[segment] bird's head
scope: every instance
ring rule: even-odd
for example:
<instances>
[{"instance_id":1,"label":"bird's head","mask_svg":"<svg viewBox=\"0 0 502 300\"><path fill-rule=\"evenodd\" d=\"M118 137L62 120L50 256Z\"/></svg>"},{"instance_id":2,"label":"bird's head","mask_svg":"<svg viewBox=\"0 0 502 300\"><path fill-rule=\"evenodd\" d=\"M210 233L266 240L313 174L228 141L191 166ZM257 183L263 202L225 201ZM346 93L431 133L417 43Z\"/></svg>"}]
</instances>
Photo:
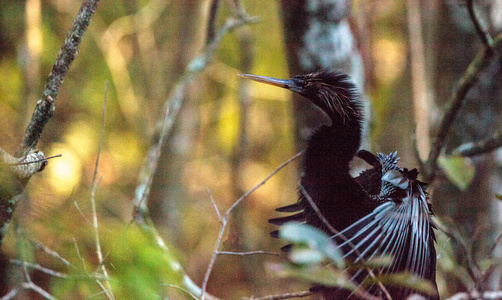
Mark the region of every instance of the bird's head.
<instances>
[{"instance_id":1,"label":"bird's head","mask_svg":"<svg viewBox=\"0 0 502 300\"><path fill-rule=\"evenodd\" d=\"M339 120L345 121L355 119L358 121L361 119L361 109L359 99L359 94L354 84L347 75L339 72L322 71L305 75L296 75L287 80L255 75L243 74L239 74L239 76L259 82L276 86L288 89L303 96L319 107L329 116L332 121Z\"/></svg>"}]
</instances>

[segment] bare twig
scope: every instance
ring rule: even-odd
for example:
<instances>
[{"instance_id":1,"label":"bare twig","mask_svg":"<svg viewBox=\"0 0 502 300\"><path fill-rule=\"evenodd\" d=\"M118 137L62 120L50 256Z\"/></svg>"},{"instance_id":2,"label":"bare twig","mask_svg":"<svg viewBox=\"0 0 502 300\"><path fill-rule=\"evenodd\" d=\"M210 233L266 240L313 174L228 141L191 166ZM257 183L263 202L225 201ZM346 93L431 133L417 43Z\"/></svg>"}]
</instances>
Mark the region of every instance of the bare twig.
<instances>
[{"instance_id":1,"label":"bare twig","mask_svg":"<svg viewBox=\"0 0 502 300\"><path fill-rule=\"evenodd\" d=\"M62 154L58 154L58 155L51 156L36 160L27 162L21 162L10 164L14 166L19 165L24 165L36 163L42 162L46 162L46 161L51 159L56 158L62 157Z\"/></svg>"},{"instance_id":2,"label":"bare twig","mask_svg":"<svg viewBox=\"0 0 502 300\"><path fill-rule=\"evenodd\" d=\"M464 292L458 293L444 300L463 300L478 299L493 300L498 299L498 300L502 299L502 291L486 291L482 293L481 293L477 291L473 291L468 293Z\"/></svg>"},{"instance_id":3,"label":"bare twig","mask_svg":"<svg viewBox=\"0 0 502 300\"><path fill-rule=\"evenodd\" d=\"M166 283L160 285L164 286L171 287L182 291L187 294L192 298L196 300L198 300L198 298L192 293L186 289L183 288L175 285L169 284L164 284Z\"/></svg>"},{"instance_id":4,"label":"bare twig","mask_svg":"<svg viewBox=\"0 0 502 300\"><path fill-rule=\"evenodd\" d=\"M157 132L153 135L157 137L157 141L154 141L149 151L146 159L141 169L139 183L136 189L136 196L134 202L134 220L139 223L144 223L144 219L147 214L146 200L148 197L151 183L157 167L163 145L166 138L171 131L175 121L183 103L183 96L187 87L192 81L196 75L203 71L209 65L213 58L215 52L220 44L223 37L229 32L239 27L256 22L257 18L249 18L247 19L228 19L215 36L213 42L207 46L204 52L190 62L187 67L184 74L174 86L165 104L164 117L159 121Z\"/></svg>"},{"instance_id":5,"label":"bare twig","mask_svg":"<svg viewBox=\"0 0 502 300\"><path fill-rule=\"evenodd\" d=\"M453 152L453 154L470 157L486 153L494 150L502 146L502 130L497 130L494 135L486 139L476 142L472 142L463 144L456 148Z\"/></svg>"},{"instance_id":6,"label":"bare twig","mask_svg":"<svg viewBox=\"0 0 502 300\"><path fill-rule=\"evenodd\" d=\"M305 198L323 224L328 228L333 235L339 234L339 231L334 228L324 216L308 193L303 186L303 185L300 184L299 188L301 193Z\"/></svg>"},{"instance_id":7,"label":"bare twig","mask_svg":"<svg viewBox=\"0 0 502 300\"><path fill-rule=\"evenodd\" d=\"M281 253L258 250L256 251L239 252L221 251L217 251L217 254L220 255L228 255L241 256L260 255L264 254L265 255L271 255L280 256L281 254Z\"/></svg>"},{"instance_id":8,"label":"bare twig","mask_svg":"<svg viewBox=\"0 0 502 300\"><path fill-rule=\"evenodd\" d=\"M492 52L494 54L493 40L489 32L482 27L481 23L474 10L474 0L467 0L467 7L469 15L475 27L476 31L482 42L487 50Z\"/></svg>"},{"instance_id":9,"label":"bare twig","mask_svg":"<svg viewBox=\"0 0 502 300\"><path fill-rule=\"evenodd\" d=\"M70 278L70 276L69 275L46 268L38 264L34 264L15 259L11 259L10 262L14 265L20 267L25 266L28 268L35 269L41 272L49 275L54 277L66 279Z\"/></svg>"},{"instance_id":10,"label":"bare twig","mask_svg":"<svg viewBox=\"0 0 502 300\"><path fill-rule=\"evenodd\" d=\"M208 45L212 43L214 39L216 32L216 26L218 14L219 10L220 0L212 0L211 3L210 11L208 21L206 37L206 45Z\"/></svg>"},{"instance_id":11,"label":"bare twig","mask_svg":"<svg viewBox=\"0 0 502 300\"><path fill-rule=\"evenodd\" d=\"M206 191L213 206L220 222L222 222L222 218L219 210L216 203L215 202L209 189L210 188L206 188Z\"/></svg>"},{"instance_id":12,"label":"bare twig","mask_svg":"<svg viewBox=\"0 0 502 300\"><path fill-rule=\"evenodd\" d=\"M457 244L459 245L464 255L467 262L467 270L469 273L470 277L474 280L477 285L481 276L481 271L479 267L474 259L470 249L460 233L452 226L447 226L437 221L435 223L438 229L440 230L453 240Z\"/></svg>"},{"instance_id":13,"label":"bare twig","mask_svg":"<svg viewBox=\"0 0 502 300\"><path fill-rule=\"evenodd\" d=\"M279 300L284 299L301 298L311 296L315 293L313 293L309 291L302 291L300 292L288 293L277 295L272 295L261 297L256 298L254 297L248 299L250 300Z\"/></svg>"},{"instance_id":14,"label":"bare twig","mask_svg":"<svg viewBox=\"0 0 502 300\"><path fill-rule=\"evenodd\" d=\"M104 138L105 125L106 109L106 105L108 85L108 81L106 81L105 86L103 102L102 117L101 124L100 139L98 151L96 159L94 171L91 188L91 201L93 220L93 227L94 231L96 248L96 252L98 259L99 264L105 278L109 278L104 262L103 255L101 249L99 234L98 221L97 214L95 197L98 181L97 177L100 158L103 146ZM106 287L107 288L103 288L103 291L109 299L115 299L112 291L111 286L108 280L105 281ZM102 285L97 279L97 281L102 287Z\"/></svg>"},{"instance_id":15,"label":"bare twig","mask_svg":"<svg viewBox=\"0 0 502 300\"><path fill-rule=\"evenodd\" d=\"M17 295L19 290L17 289L19 288L15 288L11 290L7 293L7 294L1 297L0 300L7 300L14 299Z\"/></svg>"},{"instance_id":16,"label":"bare twig","mask_svg":"<svg viewBox=\"0 0 502 300\"><path fill-rule=\"evenodd\" d=\"M359 257L361 254L358 248L351 241L332 226L329 222L324 216L308 193L302 185L300 185L300 191L314 211L318 217L329 230L332 234L337 235L349 245ZM369 268L367 268L368 273L377 283L383 293L387 299L392 300L392 298L386 288L376 277L373 271ZM355 294L365 299L377 299L372 295L365 290L358 284L353 292ZM366 264L366 259L362 257L361 261Z\"/></svg>"},{"instance_id":17,"label":"bare twig","mask_svg":"<svg viewBox=\"0 0 502 300\"><path fill-rule=\"evenodd\" d=\"M37 293L46 299L53 300L57 300L56 298L46 291L32 282L24 282L26 283L22 283L21 285L24 289L31 290Z\"/></svg>"},{"instance_id":18,"label":"bare twig","mask_svg":"<svg viewBox=\"0 0 502 300\"><path fill-rule=\"evenodd\" d=\"M40 249L45 252L49 255L57 259L62 262L65 266L75 269L75 266L73 265L67 260L60 255L55 251L44 245L36 240L30 239L30 243L35 247Z\"/></svg>"},{"instance_id":19,"label":"bare twig","mask_svg":"<svg viewBox=\"0 0 502 300\"><path fill-rule=\"evenodd\" d=\"M84 269L85 273L88 274L87 267L84 259L81 255L78 245L75 238L73 236L73 241L75 249L76 249L77 255L81 261Z\"/></svg>"},{"instance_id":20,"label":"bare twig","mask_svg":"<svg viewBox=\"0 0 502 300\"><path fill-rule=\"evenodd\" d=\"M246 198L264 184L277 173L286 166L300 157L304 153L301 151L283 163L262 181L254 187L249 190L230 206L230 207L224 214L222 220L222 224L216 243L214 250L206 271L203 281L202 287L202 291L205 292L206 290L210 275L215 262L218 255L220 245L231 214L235 207L239 205ZM205 299L204 293L201 299Z\"/></svg>"},{"instance_id":21,"label":"bare twig","mask_svg":"<svg viewBox=\"0 0 502 300\"><path fill-rule=\"evenodd\" d=\"M437 160L443 148L448 133L461 108L464 104L466 100L466 96L468 92L479 80L479 75L489 64L495 56L494 53L500 52L502 47L502 35L500 35L493 41L494 51L491 51L486 48L480 51L473 60L462 77L457 84L457 85L446 105L445 112L440 122L437 132L433 138L432 143L427 162L424 164L423 173L427 181L432 182L436 174L437 164Z\"/></svg>"},{"instance_id":22,"label":"bare twig","mask_svg":"<svg viewBox=\"0 0 502 300\"><path fill-rule=\"evenodd\" d=\"M75 201L73 202L77 210L83 219L88 223L90 223L89 219L87 218L81 209L78 203L76 202L78 201Z\"/></svg>"},{"instance_id":23,"label":"bare twig","mask_svg":"<svg viewBox=\"0 0 502 300\"><path fill-rule=\"evenodd\" d=\"M22 266L24 275L26 282L22 283L21 285L24 289L28 289L32 290L37 293L43 297L47 299L54 300L56 300L56 298L46 291L32 282L31 278L27 269L27 264L26 262L22 262Z\"/></svg>"},{"instance_id":24,"label":"bare twig","mask_svg":"<svg viewBox=\"0 0 502 300\"><path fill-rule=\"evenodd\" d=\"M206 46L205 50L188 64L182 77L175 83L165 104L164 115L158 122L155 138L140 171L139 183L136 189L134 204L133 220L136 224L141 225L146 229L153 232L155 237L159 243L164 245L164 249L168 251L163 241L154 228L148 215L147 200L154 175L156 171L162 148L167 137L171 131L175 121L183 103L183 96L188 85L192 82L196 75L202 72L211 62L215 52L220 44L223 37L229 32L237 28L247 24L255 23L258 19L249 17L249 18L228 19L215 35L211 43ZM183 275L183 281L184 287L191 291L193 294L200 295L204 298L210 298L214 299L216 298L206 293L205 289L200 289L187 275Z\"/></svg>"}]
</instances>

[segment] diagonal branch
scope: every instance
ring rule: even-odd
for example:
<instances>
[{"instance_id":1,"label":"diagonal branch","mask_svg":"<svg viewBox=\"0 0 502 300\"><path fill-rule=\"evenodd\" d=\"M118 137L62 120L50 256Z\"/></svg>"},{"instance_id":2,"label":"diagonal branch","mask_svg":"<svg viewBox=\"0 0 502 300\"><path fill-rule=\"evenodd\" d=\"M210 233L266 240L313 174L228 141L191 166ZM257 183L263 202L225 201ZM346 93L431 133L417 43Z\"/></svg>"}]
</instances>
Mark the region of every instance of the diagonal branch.
<instances>
[{"instance_id":1,"label":"diagonal branch","mask_svg":"<svg viewBox=\"0 0 502 300\"><path fill-rule=\"evenodd\" d=\"M437 132L432 140L432 144L428 158L423 167L423 173L427 181L432 182L436 174L437 164L438 157L443 149L447 135L454 121L458 115L461 108L465 103L467 94L469 91L479 80L480 73L484 70L495 57L495 54L502 52L502 35L498 35L493 42L493 51L488 48L481 50L475 57L458 83L446 105L445 112L440 122Z\"/></svg>"},{"instance_id":2,"label":"diagonal branch","mask_svg":"<svg viewBox=\"0 0 502 300\"><path fill-rule=\"evenodd\" d=\"M202 288L203 293L202 300L206 299L205 298L205 293L209 279L211 273L215 262L217 257L219 253L219 248L221 244L223 237L225 231L232 212L235 208L251 194L264 184L277 173L282 169L292 162L299 158L303 153L303 151L301 151L282 164L257 185L249 190L233 203L230 207L224 214L222 220L222 225L220 229L214 250L206 271L203 281Z\"/></svg>"},{"instance_id":3,"label":"diagonal branch","mask_svg":"<svg viewBox=\"0 0 502 300\"><path fill-rule=\"evenodd\" d=\"M453 151L453 154L470 157L486 153L494 150L502 146L502 129L496 131L493 136L480 141L466 143L459 146Z\"/></svg>"},{"instance_id":4,"label":"diagonal branch","mask_svg":"<svg viewBox=\"0 0 502 300\"><path fill-rule=\"evenodd\" d=\"M29 149L35 148L45 126L55 112L55 102L64 79L70 67L78 52L78 47L96 9L101 0L84 0L78 12L73 24L68 33L58 55L46 82L44 90L41 98L38 102L30 122L25 131L25 135L23 140L16 151L14 156L19 157L25 155Z\"/></svg>"},{"instance_id":5,"label":"diagonal branch","mask_svg":"<svg viewBox=\"0 0 502 300\"><path fill-rule=\"evenodd\" d=\"M153 143L149 151L141 169L139 179L140 182L137 187L134 202L134 218L136 222L143 223L146 216L147 218L147 208L146 203L150 190L150 186L154 176L165 140L171 131L178 114L182 106L185 90L197 75L206 69L211 62L217 49L220 44L223 37L229 32L239 27L252 23L256 23L257 19L252 17L236 19L229 18L215 36L211 43L206 47L205 51L191 61L188 65L183 76L175 84L166 102L164 111L165 113L162 119L158 121L157 130L154 135L156 139Z\"/></svg>"},{"instance_id":6,"label":"diagonal branch","mask_svg":"<svg viewBox=\"0 0 502 300\"><path fill-rule=\"evenodd\" d=\"M474 10L474 0L467 0L467 7L469 15L475 27L476 31L485 47L488 51L494 52L493 40L490 34L482 27L481 23Z\"/></svg>"},{"instance_id":7,"label":"diagonal branch","mask_svg":"<svg viewBox=\"0 0 502 300\"><path fill-rule=\"evenodd\" d=\"M38 101L29 124L26 129L23 140L15 152L13 157L0 149L0 174L3 185L7 182L5 192L0 194L0 247L7 230L11 219L18 202L30 177L35 173L43 170L47 162L42 152L35 150L38 141L46 124L54 114L55 106L55 102L64 78L78 52L78 47L93 15L97 8L100 0L84 0L70 29L48 77L45 86L41 99ZM4 164L9 165L11 170L5 171Z\"/></svg>"}]
</instances>

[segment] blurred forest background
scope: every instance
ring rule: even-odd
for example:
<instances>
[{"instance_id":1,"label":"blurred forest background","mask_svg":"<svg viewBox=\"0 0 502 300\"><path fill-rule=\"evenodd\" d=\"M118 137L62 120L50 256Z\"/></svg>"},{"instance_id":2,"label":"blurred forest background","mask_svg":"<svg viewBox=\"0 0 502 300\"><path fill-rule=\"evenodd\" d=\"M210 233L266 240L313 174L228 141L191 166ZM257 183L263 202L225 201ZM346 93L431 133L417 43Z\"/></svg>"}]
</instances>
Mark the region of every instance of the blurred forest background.
<instances>
[{"instance_id":1,"label":"blurred forest background","mask_svg":"<svg viewBox=\"0 0 502 300\"><path fill-rule=\"evenodd\" d=\"M446 102L472 60L484 47L468 13L466 1L363 0L343 1L290 1L126 0L101 2L80 45L79 52L59 92L55 112L37 146L46 156L63 155L50 160L45 170L32 177L17 208L2 246L0 288L2 298L124 299L191 298L181 288L197 294L187 277L201 288L222 225L211 202L212 197L222 214L240 197L303 148L304 137L323 117L305 103L281 89L244 81L236 75L242 72L282 78L322 68L340 68L350 73L367 96L369 121L365 148L384 153L397 151L403 167L420 167L414 148L415 135L420 158L425 159ZM438 233L438 283L444 299L459 292L498 291L501 283L501 216L502 151L465 156L456 147L498 134L502 95L502 60L497 53L479 76L449 134L444 152L462 155L439 157L440 170L432 178L431 198L437 218L448 229L448 234ZM0 11L0 147L12 154L21 140L47 76L81 3L76 0L1 1ZM274 208L296 201L300 162L296 159L233 209L219 250L241 252L262 250L276 253L284 243L269 236L274 227L266 221L276 215ZM218 298L233 299L308 290L309 283L278 276L273 264L285 260L278 255L259 254L243 256L218 255L207 283L207 291ZM159 136L158 120L163 120L166 102L172 101L182 85L181 109L165 139L147 198L142 200L146 157ZM493 37L502 31L502 0L473 1L481 24ZM332 42L306 45L305 28L317 22L298 9L317 12L321 32L334 30ZM219 37L219 30L229 18L249 20L246 24ZM102 259L97 256L91 197L95 199ZM204 59L194 59L214 48L214 59L201 71L192 72ZM107 101L103 146L99 152L105 85ZM91 193L97 155L100 159L95 194ZM151 219L138 221L148 213L137 209L147 204ZM141 230L147 226L153 235L149 240ZM168 246L159 248L160 237ZM113 294L102 292L111 286Z\"/></svg>"}]
</instances>

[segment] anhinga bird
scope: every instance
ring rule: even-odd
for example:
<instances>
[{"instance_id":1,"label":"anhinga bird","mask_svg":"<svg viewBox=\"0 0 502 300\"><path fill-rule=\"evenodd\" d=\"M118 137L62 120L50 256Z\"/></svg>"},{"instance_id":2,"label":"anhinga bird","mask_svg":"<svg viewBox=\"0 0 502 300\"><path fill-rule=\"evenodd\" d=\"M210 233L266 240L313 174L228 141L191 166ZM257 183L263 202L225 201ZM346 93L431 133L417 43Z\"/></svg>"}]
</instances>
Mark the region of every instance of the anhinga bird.
<instances>
[{"instance_id":1,"label":"anhinga bird","mask_svg":"<svg viewBox=\"0 0 502 300\"><path fill-rule=\"evenodd\" d=\"M414 169L410 171L399 167L395 153L389 155L375 154L360 149L363 114L361 100L356 88L347 75L337 72L323 71L306 75L294 76L287 80L244 74L239 76L260 82L288 89L301 95L320 108L330 119L331 125L321 125L309 138L304 156L304 171L301 181L302 191L298 202L276 210L295 214L288 216L269 220L271 224L281 225L289 221L305 222L328 233L342 250L349 261L362 263L375 257L388 256L392 257L392 263L376 271L377 275L407 272L432 283L435 288L436 253L434 246L434 224L431 218L431 212L424 189L425 184L417 180L418 172ZM379 283L364 287L367 291L382 298L403 299L410 295L419 293L410 288ZM327 299L357 299L351 293L340 289L317 286L312 289L319 292ZM353 178L350 173L350 164L354 157L359 157L374 167ZM365 269L351 272L352 278L355 282L361 283L373 273ZM306 197L311 198L325 219L323 220L308 202ZM326 221L339 233L334 233L329 230ZM438 299L439 296L421 295L431 299ZM272 236L277 236L277 232L273 232Z\"/></svg>"}]
</instances>

